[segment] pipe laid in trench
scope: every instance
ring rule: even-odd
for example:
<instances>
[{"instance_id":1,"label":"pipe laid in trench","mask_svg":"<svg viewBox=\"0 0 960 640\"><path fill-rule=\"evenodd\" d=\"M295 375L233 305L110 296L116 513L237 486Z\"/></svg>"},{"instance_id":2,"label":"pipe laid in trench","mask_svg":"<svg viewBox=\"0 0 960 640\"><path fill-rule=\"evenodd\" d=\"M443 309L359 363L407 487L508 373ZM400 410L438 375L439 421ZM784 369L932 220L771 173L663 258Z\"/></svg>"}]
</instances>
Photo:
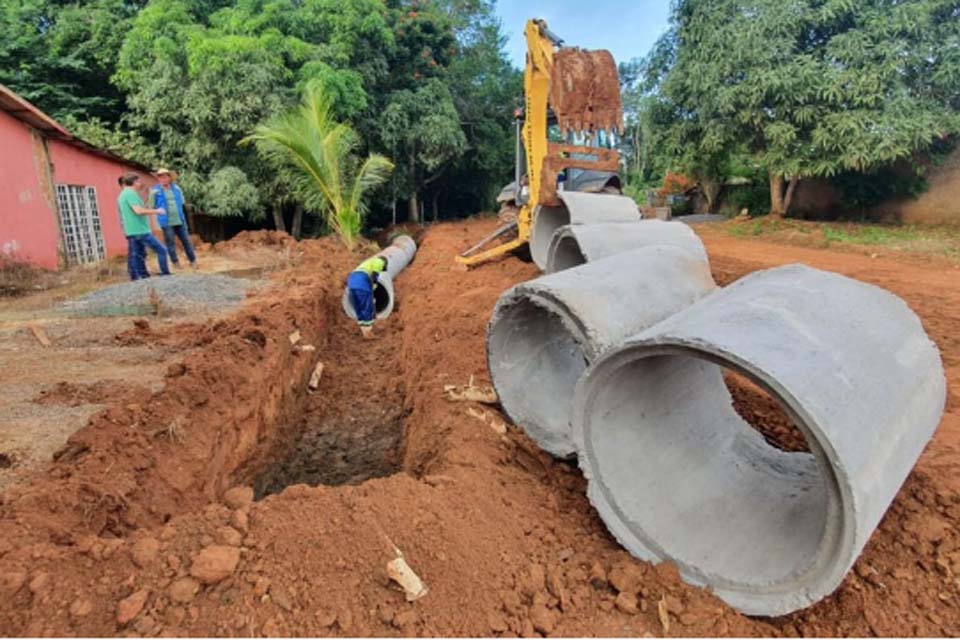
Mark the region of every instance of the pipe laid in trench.
<instances>
[{"instance_id":1,"label":"pipe laid in trench","mask_svg":"<svg viewBox=\"0 0 960 640\"><path fill-rule=\"evenodd\" d=\"M487 332L487 356L490 375L505 412L544 449L556 456L567 457L575 452L569 426L573 395L577 382L587 365L606 350L628 337L681 310L716 289L706 261L677 246L657 246L620 253L609 258L517 285L502 295L495 308Z\"/></svg>"},{"instance_id":2,"label":"pipe laid in trench","mask_svg":"<svg viewBox=\"0 0 960 640\"><path fill-rule=\"evenodd\" d=\"M400 235L394 238L391 245L374 255L387 258L387 269L378 276L378 285L374 290L375 307L377 320L383 320L390 316L395 306L396 298L394 280L402 270L406 268L413 259L417 250L416 242L409 235ZM347 316L356 321L356 314L350 301L348 290L345 286L342 298L342 306Z\"/></svg>"},{"instance_id":3,"label":"pipe laid in trench","mask_svg":"<svg viewBox=\"0 0 960 640\"><path fill-rule=\"evenodd\" d=\"M554 233L559 228L568 225L588 225L613 222L636 222L642 218L635 202L629 197L613 194L602 194L567 191L558 191L557 195L562 204L558 207L538 206L535 213L529 244L533 260L541 270L545 269L548 249Z\"/></svg>"},{"instance_id":4,"label":"pipe laid in trench","mask_svg":"<svg viewBox=\"0 0 960 640\"><path fill-rule=\"evenodd\" d=\"M939 353L915 315L901 299L880 288L798 264L752 274L624 342L599 359L578 383L572 422L581 467L589 481L587 494L612 533L634 556L654 561L674 561L687 583L710 586L719 597L746 614L774 616L805 608L834 591L850 569L939 424L945 403L945 377ZM724 368L745 376L775 399L803 433L811 453L787 453L771 446L735 412L722 374Z\"/></svg>"},{"instance_id":5,"label":"pipe laid in trench","mask_svg":"<svg viewBox=\"0 0 960 640\"><path fill-rule=\"evenodd\" d=\"M651 219L635 222L580 225L569 225L558 228L551 239L545 264L545 273L552 273L611 256L622 251L656 245L670 245L684 248L708 262L707 253L701 240L690 226L680 222Z\"/></svg>"}]
</instances>

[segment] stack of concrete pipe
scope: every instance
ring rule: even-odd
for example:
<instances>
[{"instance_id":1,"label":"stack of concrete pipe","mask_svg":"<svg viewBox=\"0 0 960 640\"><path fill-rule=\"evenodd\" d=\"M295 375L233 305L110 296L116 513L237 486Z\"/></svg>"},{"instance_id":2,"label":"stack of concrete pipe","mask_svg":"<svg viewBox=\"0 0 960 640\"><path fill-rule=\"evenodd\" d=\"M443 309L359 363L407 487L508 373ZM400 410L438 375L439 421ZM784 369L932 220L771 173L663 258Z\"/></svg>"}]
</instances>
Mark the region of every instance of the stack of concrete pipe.
<instances>
[{"instance_id":1,"label":"stack of concrete pipe","mask_svg":"<svg viewBox=\"0 0 960 640\"><path fill-rule=\"evenodd\" d=\"M396 294L393 280L412 262L417 250L417 245L413 238L408 235L399 235L393 239L392 244L375 255L387 258L387 269L378 276L379 286L375 288L375 306L378 320L383 320L390 316L396 303ZM355 320L357 316L349 299L349 292L345 286L342 298L342 307L347 316Z\"/></svg>"},{"instance_id":2,"label":"stack of concrete pipe","mask_svg":"<svg viewBox=\"0 0 960 640\"><path fill-rule=\"evenodd\" d=\"M939 352L905 302L883 289L797 264L755 273L721 290L715 287L700 244L672 241L600 257L624 236L620 226L570 228L585 263L518 285L500 297L487 332L487 356L491 376L505 412L548 452L564 458L575 454L588 481L588 496L611 532L636 558L675 562L687 583L711 587L720 598L746 614L775 616L807 607L834 591L853 564L938 425L944 408L946 387ZM735 412L723 375L725 369L746 377L776 400L804 436L810 452L786 452L772 446Z\"/></svg>"}]
</instances>

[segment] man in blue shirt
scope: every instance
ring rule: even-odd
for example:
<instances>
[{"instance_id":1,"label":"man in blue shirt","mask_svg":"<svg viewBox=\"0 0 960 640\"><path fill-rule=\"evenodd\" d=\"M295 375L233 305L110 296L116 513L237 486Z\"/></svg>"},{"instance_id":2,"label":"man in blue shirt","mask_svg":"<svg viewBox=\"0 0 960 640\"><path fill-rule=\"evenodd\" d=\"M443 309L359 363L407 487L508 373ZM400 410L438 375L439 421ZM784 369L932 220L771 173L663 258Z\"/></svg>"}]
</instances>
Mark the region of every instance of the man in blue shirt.
<instances>
[{"instance_id":1,"label":"man in blue shirt","mask_svg":"<svg viewBox=\"0 0 960 640\"><path fill-rule=\"evenodd\" d=\"M170 259L174 266L179 267L180 263L176 250L176 241L178 237L192 269L197 270L196 259L194 248L190 240L186 217L183 206L184 202L182 192L175 181L176 175L168 169L160 168L155 171L158 182L150 191L149 207L164 210L164 213L158 216L158 222L162 230Z\"/></svg>"}]
</instances>

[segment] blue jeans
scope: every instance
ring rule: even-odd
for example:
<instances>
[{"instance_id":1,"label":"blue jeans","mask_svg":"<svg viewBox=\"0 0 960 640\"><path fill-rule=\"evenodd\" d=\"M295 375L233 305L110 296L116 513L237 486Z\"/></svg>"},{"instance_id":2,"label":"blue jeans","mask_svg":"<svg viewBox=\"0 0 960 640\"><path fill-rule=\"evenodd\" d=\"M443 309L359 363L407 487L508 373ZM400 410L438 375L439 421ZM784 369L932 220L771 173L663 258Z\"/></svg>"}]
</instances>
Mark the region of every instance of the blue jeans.
<instances>
[{"instance_id":1,"label":"blue jeans","mask_svg":"<svg viewBox=\"0 0 960 640\"><path fill-rule=\"evenodd\" d=\"M170 275L167 259L167 251L161 243L150 233L131 237L140 245L140 251L144 257L145 262L146 251L147 247L153 250L157 255L159 269L162 275Z\"/></svg>"},{"instance_id":2,"label":"blue jeans","mask_svg":"<svg viewBox=\"0 0 960 640\"><path fill-rule=\"evenodd\" d=\"M132 281L150 277L145 261L145 248L137 236L127 236L128 248L127 263L128 275Z\"/></svg>"},{"instance_id":3,"label":"blue jeans","mask_svg":"<svg viewBox=\"0 0 960 640\"><path fill-rule=\"evenodd\" d=\"M362 326L369 326L373 324L375 317L375 306L372 282L366 273L355 271L348 276L347 285L349 293L349 298L357 318L358 323Z\"/></svg>"},{"instance_id":4,"label":"blue jeans","mask_svg":"<svg viewBox=\"0 0 960 640\"><path fill-rule=\"evenodd\" d=\"M179 238L189 262L193 265L196 261L196 256L187 229L184 225L180 224L179 225L163 227L163 234L167 249L169 253L170 259L174 264L179 264L179 261L176 250L175 238Z\"/></svg>"}]
</instances>

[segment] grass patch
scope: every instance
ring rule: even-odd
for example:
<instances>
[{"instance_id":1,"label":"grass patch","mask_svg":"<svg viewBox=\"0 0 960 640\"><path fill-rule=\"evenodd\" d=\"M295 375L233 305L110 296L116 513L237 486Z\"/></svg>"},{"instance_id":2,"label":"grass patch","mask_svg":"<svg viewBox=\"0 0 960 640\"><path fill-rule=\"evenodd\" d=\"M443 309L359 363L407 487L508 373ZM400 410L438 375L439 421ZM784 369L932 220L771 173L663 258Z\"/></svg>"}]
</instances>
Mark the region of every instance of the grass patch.
<instances>
[{"instance_id":1,"label":"grass patch","mask_svg":"<svg viewBox=\"0 0 960 640\"><path fill-rule=\"evenodd\" d=\"M824 224L823 231L825 239L829 242L866 245L886 245L905 242L912 242L921 238L922 233L913 227L890 227L875 225L871 225L836 227Z\"/></svg>"}]
</instances>

